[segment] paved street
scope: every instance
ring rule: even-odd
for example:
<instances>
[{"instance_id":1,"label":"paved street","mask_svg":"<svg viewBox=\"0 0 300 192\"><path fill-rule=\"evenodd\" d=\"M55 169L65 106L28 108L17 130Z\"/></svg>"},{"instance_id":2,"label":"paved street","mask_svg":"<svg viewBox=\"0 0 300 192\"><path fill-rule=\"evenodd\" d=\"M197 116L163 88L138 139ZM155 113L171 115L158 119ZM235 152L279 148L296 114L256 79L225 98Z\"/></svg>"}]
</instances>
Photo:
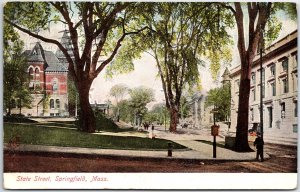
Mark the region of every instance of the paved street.
<instances>
[{"instance_id":1,"label":"paved street","mask_svg":"<svg viewBox=\"0 0 300 192\"><path fill-rule=\"evenodd\" d=\"M4 172L201 172L211 172L228 173L226 172L238 173L242 172L247 173L284 173L288 172L297 173L297 167L296 148L276 145L266 145L266 152L270 154L272 158L263 162L229 161L216 161L200 160L194 161L190 160L164 159L131 158L113 157L106 157L80 156L56 154L42 154L36 155L32 153L4 154Z\"/></svg>"}]
</instances>

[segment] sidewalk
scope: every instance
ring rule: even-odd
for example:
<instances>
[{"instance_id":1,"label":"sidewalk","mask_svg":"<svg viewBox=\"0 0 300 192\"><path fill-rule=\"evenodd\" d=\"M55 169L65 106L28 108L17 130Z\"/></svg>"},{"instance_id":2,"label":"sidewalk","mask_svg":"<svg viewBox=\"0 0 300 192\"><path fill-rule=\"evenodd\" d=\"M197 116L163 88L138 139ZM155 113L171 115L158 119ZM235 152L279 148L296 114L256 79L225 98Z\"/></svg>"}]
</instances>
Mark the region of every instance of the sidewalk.
<instances>
[{"instance_id":1,"label":"sidewalk","mask_svg":"<svg viewBox=\"0 0 300 192\"><path fill-rule=\"evenodd\" d=\"M209 141L212 137L198 134L188 135L190 134L177 134L161 131L155 130L155 134L158 138L171 140L172 141L187 147L187 150L172 150L172 157L168 157L167 150L154 151L150 150L147 151L131 150L99 149L91 148L65 147L53 146L31 145L20 145L13 150L22 152L55 153L59 153L80 155L103 156L115 157L136 158L166 159L189 160L210 160L233 161L251 161L255 160L256 152L239 153L228 149L217 147L217 157L213 159L213 146L196 140L205 140ZM110 135L123 136L128 136L131 134L127 132L115 133L105 132L95 133L98 134ZM130 136L147 137L149 136L144 133L137 133ZM266 154L264 154L265 159L270 157ZM217 138L217 142L223 139L221 138ZM5 149L8 149L7 145L3 145Z\"/></svg>"}]
</instances>

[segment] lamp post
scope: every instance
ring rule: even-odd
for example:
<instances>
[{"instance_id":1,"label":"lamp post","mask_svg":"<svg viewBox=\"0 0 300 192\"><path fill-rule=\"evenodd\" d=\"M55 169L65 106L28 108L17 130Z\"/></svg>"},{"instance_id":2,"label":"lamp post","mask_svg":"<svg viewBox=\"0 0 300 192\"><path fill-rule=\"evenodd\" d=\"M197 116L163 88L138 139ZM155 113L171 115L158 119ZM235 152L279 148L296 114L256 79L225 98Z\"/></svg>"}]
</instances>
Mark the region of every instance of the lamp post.
<instances>
[{"instance_id":1,"label":"lamp post","mask_svg":"<svg viewBox=\"0 0 300 192\"><path fill-rule=\"evenodd\" d=\"M262 71L263 73L262 62L262 58L264 42L263 35L263 30L260 24L260 39L259 43L260 47L260 128L261 138L263 142L263 75ZM262 146L262 155L263 153L263 148Z\"/></svg>"},{"instance_id":2,"label":"lamp post","mask_svg":"<svg viewBox=\"0 0 300 192\"><path fill-rule=\"evenodd\" d=\"M219 125L216 125L215 123L216 119L215 114L219 112L215 109L215 105L214 108L211 112L213 114L214 124L215 125L211 126L211 134L213 137L213 158L216 158L216 136L218 136L219 132Z\"/></svg>"}]
</instances>

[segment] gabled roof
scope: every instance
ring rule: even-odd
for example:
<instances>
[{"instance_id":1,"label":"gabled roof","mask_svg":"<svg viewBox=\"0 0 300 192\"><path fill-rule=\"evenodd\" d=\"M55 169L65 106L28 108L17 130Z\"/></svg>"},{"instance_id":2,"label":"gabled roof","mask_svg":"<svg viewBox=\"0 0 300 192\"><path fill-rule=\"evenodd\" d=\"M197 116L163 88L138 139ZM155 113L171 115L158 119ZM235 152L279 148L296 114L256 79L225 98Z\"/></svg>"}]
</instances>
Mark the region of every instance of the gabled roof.
<instances>
[{"instance_id":1,"label":"gabled roof","mask_svg":"<svg viewBox=\"0 0 300 192\"><path fill-rule=\"evenodd\" d=\"M45 71L59 71L66 72L68 71L67 68L66 64L60 62L59 60L52 51L45 51L39 42L38 41L32 50L27 50L23 53L26 55L28 63L29 62L44 62L44 65Z\"/></svg>"}]
</instances>

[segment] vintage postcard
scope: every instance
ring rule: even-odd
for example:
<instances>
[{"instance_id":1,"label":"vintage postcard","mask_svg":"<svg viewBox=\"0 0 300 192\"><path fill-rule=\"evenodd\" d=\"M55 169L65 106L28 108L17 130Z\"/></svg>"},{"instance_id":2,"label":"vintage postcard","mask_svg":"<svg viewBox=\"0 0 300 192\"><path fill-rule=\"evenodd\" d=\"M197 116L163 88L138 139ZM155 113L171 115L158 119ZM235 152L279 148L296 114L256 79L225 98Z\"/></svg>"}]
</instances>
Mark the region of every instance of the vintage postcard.
<instances>
[{"instance_id":1,"label":"vintage postcard","mask_svg":"<svg viewBox=\"0 0 300 192\"><path fill-rule=\"evenodd\" d=\"M298 95L297 4L292 2L189 2L73 1L58 2L42 1L24 2L8 1L3 3L3 137L4 189L187 189L297 189Z\"/></svg>"}]
</instances>

